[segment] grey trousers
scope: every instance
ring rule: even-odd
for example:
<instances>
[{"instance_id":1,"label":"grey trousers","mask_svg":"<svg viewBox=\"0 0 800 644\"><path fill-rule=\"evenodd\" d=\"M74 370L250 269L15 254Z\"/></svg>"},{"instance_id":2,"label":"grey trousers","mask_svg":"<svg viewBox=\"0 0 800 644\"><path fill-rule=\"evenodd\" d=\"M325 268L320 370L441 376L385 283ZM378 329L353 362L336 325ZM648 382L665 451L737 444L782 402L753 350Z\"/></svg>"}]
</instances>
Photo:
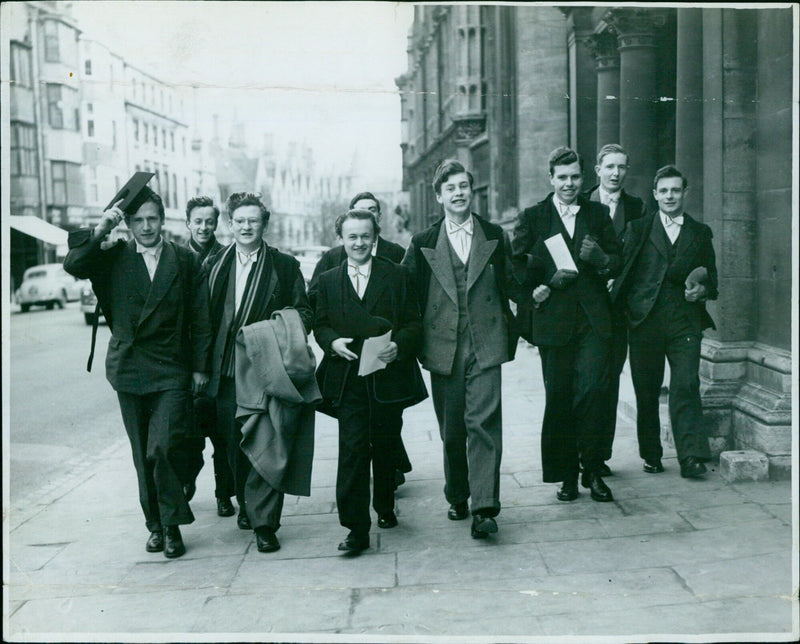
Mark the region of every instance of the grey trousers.
<instances>
[{"instance_id":1,"label":"grey trousers","mask_svg":"<svg viewBox=\"0 0 800 644\"><path fill-rule=\"evenodd\" d=\"M481 370L477 363L468 331L460 334L452 371L449 377L431 373L432 398L443 444L446 500L451 504L462 503L471 497L471 513L479 512L494 517L500 512L499 490L502 447L501 366Z\"/></svg>"}]
</instances>

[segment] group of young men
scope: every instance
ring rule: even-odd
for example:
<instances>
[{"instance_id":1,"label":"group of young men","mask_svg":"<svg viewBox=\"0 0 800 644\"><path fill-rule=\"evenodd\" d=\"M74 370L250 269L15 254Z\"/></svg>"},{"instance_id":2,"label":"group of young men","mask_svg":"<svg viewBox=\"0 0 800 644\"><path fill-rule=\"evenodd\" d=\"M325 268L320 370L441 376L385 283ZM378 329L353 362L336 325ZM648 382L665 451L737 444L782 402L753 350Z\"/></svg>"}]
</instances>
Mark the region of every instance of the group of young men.
<instances>
[{"instance_id":1,"label":"group of young men","mask_svg":"<svg viewBox=\"0 0 800 644\"><path fill-rule=\"evenodd\" d=\"M179 526L193 522L191 501L207 435L212 439L218 515L233 516L236 496L239 528L254 531L259 552L276 551L284 494L310 494L314 409L335 417L340 431L336 494L340 523L350 531L338 549L354 555L370 547L370 468L373 480L372 503L381 529L397 526L393 494L412 467L401 438L403 410L429 396L418 365L430 372L431 395L442 441L448 519L471 519L470 536L481 540L498 531L502 445L502 364L513 359L520 335L539 348L546 397L541 439L543 481L561 483L556 498L570 502L579 496L578 479L596 502L614 499L606 482L616 421L619 380L628 349L637 402L639 450L647 473L663 472L658 408L666 356L671 366L670 415L682 477L701 477L710 454L703 430L698 371L702 330L713 325L703 303L718 294L711 231L682 210L687 181L673 165L659 169L652 185L658 209L648 214L641 200L623 191L629 157L614 144L601 148L595 169L601 184L582 193L583 161L569 148L554 149L548 161L552 194L519 214L512 234L472 212L473 177L459 161L447 159L437 168L431 184L444 215L403 248L380 237L380 202L370 193L358 193L334 225L341 244L323 255L307 288L296 259L264 242L270 214L257 195L232 194L225 205L234 242L223 248L214 237L220 211L208 197L192 198L185 209L190 240L184 247L163 239L164 207L159 196L146 187L124 212L116 205L104 212L97 227L71 233L65 269L80 278L90 278L112 333L106 359L107 378L117 393L134 460L149 537L145 549L173 558L186 552ZM361 376L360 358L367 340L381 340L375 357L384 367ZM112 243L106 237L124 219L134 239ZM306 338L310 332L325 354L315 372Z\"/></svg>"}]
</instances>

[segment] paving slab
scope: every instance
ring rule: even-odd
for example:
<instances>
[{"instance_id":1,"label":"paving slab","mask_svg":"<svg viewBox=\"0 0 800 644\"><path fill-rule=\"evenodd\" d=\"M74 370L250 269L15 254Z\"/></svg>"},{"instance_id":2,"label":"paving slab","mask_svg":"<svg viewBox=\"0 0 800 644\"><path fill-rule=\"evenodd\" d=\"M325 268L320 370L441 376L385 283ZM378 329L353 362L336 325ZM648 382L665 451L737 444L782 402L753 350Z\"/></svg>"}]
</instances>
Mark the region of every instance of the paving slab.
<instances>
[{"instance_id":1,"label":"paving slab","mask_svg":"<svg viewBox=\"0 0 800 644\"><path fill-rule=\"evenodd\" d=\"M779 598L788 598L791 594L792 575L790 566L785 565L785 555L781 553L767 554L730 560L711 562L702 562L691 564L675 564L673 568L695 595L704 600L740 596L757 596Z\"/></svg>"}]
</instances>

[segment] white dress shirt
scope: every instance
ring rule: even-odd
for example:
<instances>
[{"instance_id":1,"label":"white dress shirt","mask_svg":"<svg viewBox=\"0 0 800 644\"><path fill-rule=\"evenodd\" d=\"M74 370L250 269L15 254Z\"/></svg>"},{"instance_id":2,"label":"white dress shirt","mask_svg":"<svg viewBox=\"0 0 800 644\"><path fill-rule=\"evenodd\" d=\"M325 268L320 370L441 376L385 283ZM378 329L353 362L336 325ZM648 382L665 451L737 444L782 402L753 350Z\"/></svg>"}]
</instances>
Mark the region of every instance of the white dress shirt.
<instances>
[{"instance_id":1,"label":"white dress shirt","mask_svg":"<svg viewBox=\"0 0 800 644\"><path fill-rule=\"evenodd\" d=\"M579 210L579 205L575 203L568 205L560 201L554 193L553 198L553 202L570 237L574 236L576 216Z\"/></svg>"},{"instance_id":2,"label":"white dress shirt","mask_svg":"<svg viewBox=\"0 0 800 644\"><path fill-rule=\"evenodd\" d=\"M459 224L446 217L445 222L446 229L449 241L451 245L461 261L466 265L470 254L473 232L473 218L471 214L463 224Z\"/></svg>"},{"instance_id":3,"label":"white dress shirt","mask_svg":"<svg viewBox=\"0 0 800 644\"><path fill-rule=\"evenodd\" d=\"M602 186L597 189L601 204L608 206L610 217L613 219L618 203L620 196L620 191L613 193L607 192Z\"/></svg>"},{"instance_id":4,"label":"white dress shirt","mask_svg":"<svg viewBox=\"0 0 800 644\"><path fill-rule=\"evenodd\" d=\"M672 218L659 210L659 214L661 218L662 224L672 244L674 244L680 233L684 220L683 214L682 214L674 218Z\"/></svg>"},{"instance_id":5,"label":"white dress shirt","mask_svg":"<svg viewBox=\"0 0 800 644\"><path fill-rule=\"evenodd\" d=\"M348 275L355 291L360 299L362 299L368 284L371 273L372 260L371 257L368 261L361 265L352 264L348 260Z\"/></svg>"},{"instance_id":6,"label":"white dress shirt","mask_svg":"<svg viewBox=\"0 0 800 644\"><path fill-rule=\"evenodd\" d=\"M138 241L136 243L136 251L142 255L151 281L153 280L163 249L163 238L160 238L158 242L155 246L147 247L140 245Z\"/></svg>"},{"instance_id":7,"label":"white dress shirt","mask_svg":"<svg viewBox=\"0 0 800 644\"><path fill-rule=\"evenodd\" d=\"M248 278L252 268L256 262L261 248L260 245L257 249L249 253L242 252L236 249L236 266L235 289L235 310L238 311L241 303Z\"/></svg>"}]
</instances>

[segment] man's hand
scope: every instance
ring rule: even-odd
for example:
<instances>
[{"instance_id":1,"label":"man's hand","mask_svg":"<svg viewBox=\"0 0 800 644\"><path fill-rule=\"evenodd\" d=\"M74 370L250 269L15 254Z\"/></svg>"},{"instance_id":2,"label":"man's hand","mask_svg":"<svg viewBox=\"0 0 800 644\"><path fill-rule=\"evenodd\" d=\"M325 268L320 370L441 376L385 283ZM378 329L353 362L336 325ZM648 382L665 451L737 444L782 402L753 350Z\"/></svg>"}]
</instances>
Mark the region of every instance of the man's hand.
<instances>
[{"instance_id":1,"label":"man's hand","mask_svg":"<svg viewBox=\"0 0 800 644\"><path fill-rule=\"evenodd\" d=\"M695 302L700 301L705 299L706 295L706 288L703 284L695 283L692 287L685 290L685 299L689 302Z\"/></svg>"},{"instance_id":2,"label":"man's hand","mask_svg":"<svg viewBox=\"0 0 800 644\"><path fill-rule=\"evenodd\" d=\"M202 393L208 385L209 381L209 377L207 373L201 372L192 372L192 393L195 394Z\"/></svg>"},{"instance_id":3,"label":"man's hand","mask_svg":"<svg viewBox=\"0 0 800 644\"><path fill-rule=\"evenodd\" d=\"M121 199L112 206L112 207L105 211L103 213L98 224L95 228L93 233L95 238L100 237L104 237L120 223L124 217L124 213L118 207L123 200Z\"/></svg>"},{"instance_id":4,"label":"man's hand","mask_svg":"<svg viewBox=\"0 0 800 644\"><path fill-rule=\"evenodd\" d=\"M386 347L377 354L378 359L387 364L393 362L397 357L398 351L398 347L395 342L391 341Z\"/></svg>"},{"instance_id":5,"label":"man's hand","mask_svg":"<svg viewBox=\"0 0 800 644\"><path fill-rule=\"evenodd\" d=\"M590 235L586 235L582 242L579 256L581 260L590 264L596 268L601 269L606 267L608 263L608 258L598 244Z\"/></svg>"},{"instance_id":6,"label":"man's hand","mask_svg":"<svg viewBox=\"0 0 800 644\"><path fill-rule=\"evenodd\" d=\"M353 341L353 338L348 338L340 337L333 341L331 345L332 350L339 356L349 361L357 359L359 357L347 348L347 344Z\"/></svg>"},{"instance_id":7,"label":"man's hand","mask_svg":"<svg viewBox=\"0 0 800 644\"><path fill-rule=\"evenodd\" d=\"M609 293L613 290L614 282L615 284L615 279L611 279L607 280L606 287Z\"/></svg>"},{"instance_id":8,"label":"man's hand","mask_svg":"<svg viewBox=\"0 0 800 644\"><path fill-rule=\"evenodd\" d=\"M540 285L534 289L533 294L533 298L536 303L539 304L547 300L551 292L550 288L546 285Z\"/></svg>"},{"instance_id":9,"label":"man's hand","mask_svg":"<svg viewBox=\"0 0 800 644\"><path fill-rule=\"evenodd\" d=\"M578 275L577 271L565 269L558 269L550 281L550 286L557 289L561 289L565 288L576 279Z\"/></svg>"}]
</instances>

